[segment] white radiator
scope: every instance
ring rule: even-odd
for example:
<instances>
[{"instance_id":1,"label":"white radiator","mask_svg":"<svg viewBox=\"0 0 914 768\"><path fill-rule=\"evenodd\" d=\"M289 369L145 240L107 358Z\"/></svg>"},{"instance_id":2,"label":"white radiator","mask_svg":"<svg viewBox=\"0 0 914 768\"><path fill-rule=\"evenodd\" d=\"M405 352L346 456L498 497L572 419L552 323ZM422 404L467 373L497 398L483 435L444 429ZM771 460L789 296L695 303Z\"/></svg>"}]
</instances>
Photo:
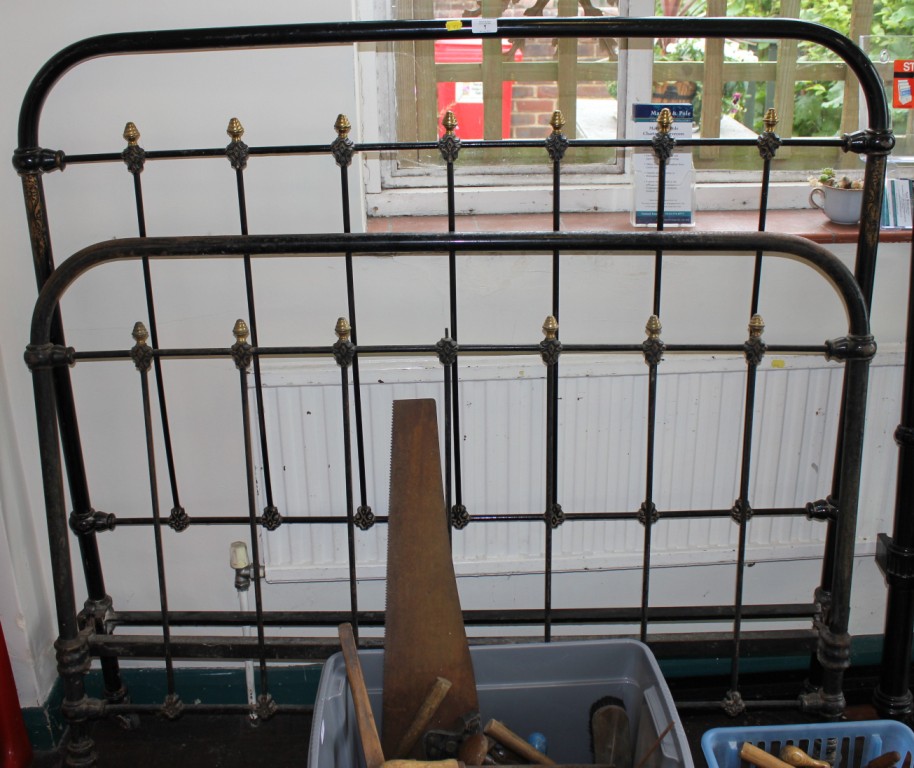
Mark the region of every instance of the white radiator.
<instances>
[{"instance_id":1,"label":"white radiator","mask_svg":"<svg viewBox=\"0 0 914 768\"><path fill-rule=\"evenodd\" d=\"M664 510L727 509L738 494L746 368L742 357L669 355L660 367L653 495L662 520L653 528L652 563L657 567L732 562L739 528L729 519L663 520ZM565 512L637 511L645 495L647 368L640 355L613 359L565 355L561 361L558 498ZM462 359L459 399L463 502L471 514L541 513L545 502L545 368L537 358ZM758 372L749 499L753 507L799 507L830 493L843 366L812 357L767 357ZM275 504L283 515L346 515L339 368L302 362L264 369L264 398ZM367 499L375 515L387 514L391 403L393 399L427 397L437 399L443 441L442 370L435 360L361 360ZM858 543L868 549L876 531L867 531L868 522L884 529L894 493L891 435L898 421L901 355L880 351L871 373L868 440L883 440L882 460L866 468ZM349 575L346 525L287 526L262 535L268 581L345 580ZM458 575L502 575L542 571L545 536L543 523L473 523L452 535ZM641 568L644 530L638 522L570 521L554 531L554 571ZM821 557L825 525L798 517L756 517L750 522L748 543L753 560L795 560ZM387 526L378 525L355 534L359 579L383 578ZM354 507L359 505L357 466L353 455Z\"/></svg>"}]
</instances>

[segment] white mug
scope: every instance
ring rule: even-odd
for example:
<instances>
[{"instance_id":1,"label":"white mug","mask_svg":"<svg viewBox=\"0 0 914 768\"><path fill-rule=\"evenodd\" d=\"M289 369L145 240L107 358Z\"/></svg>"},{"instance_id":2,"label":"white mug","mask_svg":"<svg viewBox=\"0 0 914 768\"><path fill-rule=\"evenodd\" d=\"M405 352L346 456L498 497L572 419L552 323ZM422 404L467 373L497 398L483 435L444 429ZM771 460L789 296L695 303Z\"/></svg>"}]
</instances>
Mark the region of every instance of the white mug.
<instances>
[{"instance_id":1,"label":"white mug","mask_svg":"<svg viewBox=\"0 0 914 768\"><path fill-rule=\"evenodd\" d=\"M827 186L820 186L813 189L809 196L809 201L812 206L821 209L831 221L841 224L856 224L860 221L863 189L845 189Z\"/></svg>"}]
</instances>

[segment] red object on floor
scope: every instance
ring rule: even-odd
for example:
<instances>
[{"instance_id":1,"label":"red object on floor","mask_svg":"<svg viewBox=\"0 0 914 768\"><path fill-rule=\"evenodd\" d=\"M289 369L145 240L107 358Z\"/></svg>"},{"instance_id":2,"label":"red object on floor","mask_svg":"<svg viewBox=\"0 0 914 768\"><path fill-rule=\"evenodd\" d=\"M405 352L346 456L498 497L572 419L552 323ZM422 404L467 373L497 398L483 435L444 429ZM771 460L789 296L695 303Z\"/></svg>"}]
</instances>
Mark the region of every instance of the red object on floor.
<instances>
[{"instance_id":1,"label":"red object on floor","mask_svg":"<svg viewBox=\"0 0 914 768\"><path fill-rule=\"evenodd\" d=\"M25 728L4 636L0 626L0 768L25 768L31 763L33 751Z\"/></svg>"}]
</instances>

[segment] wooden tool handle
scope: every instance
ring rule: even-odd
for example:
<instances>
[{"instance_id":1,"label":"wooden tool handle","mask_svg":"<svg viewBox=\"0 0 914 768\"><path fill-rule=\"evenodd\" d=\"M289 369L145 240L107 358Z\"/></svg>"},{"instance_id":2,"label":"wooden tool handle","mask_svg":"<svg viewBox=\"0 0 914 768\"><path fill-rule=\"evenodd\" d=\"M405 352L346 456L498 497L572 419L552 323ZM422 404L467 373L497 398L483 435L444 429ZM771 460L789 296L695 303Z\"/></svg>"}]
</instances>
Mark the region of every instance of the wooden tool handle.
<instances>
[{"instance_id":1,"label":"wooden tool handle","mask_svg":"<svg viewBox=\"0 0 914 768\"><path fill-rule=\"evenodd\" d=\"M793 768L789 764L749 743L745 741L740 750L740 757L744 760L760 768Z\"/></svg>"},{"instance_id":2,"label":"wooden tool handle","mask_svg":"<svg viewBox=\"0 0 914 768\"><path fill-rule=\"evenodd\" d=\"M452 685L450 681L441 677L437 677L416 714L410 726L395 751L395 758L404 758L408 756L415 746L421 736L431 722Z\"/></svg>"},{"instance_id":3,"label":"wooden tool handle","mask_svg":"<svg viewBox=\"0 0 914 768\"><path fill-rule=\"evenodd\" d=\"M866 768L889 768L895 765L901 761L901 755L895 751L891 751L878 756L867 763Z\"/></svg>"},{"instance_id":4,"label":"wooden tool handle","mask_svg":"<svg viewBox=\"0 0 914 768\"><path fill-rule=\"evenodd\" d=\"M555 761L538 751L522 738L509 729L502 723L492 718L485 726L484 732L519 756L536 765L555 765Z\"/></svg>"},{"instance_id":5,"label":"wooden tool handle","mask_svg":"<svg viewBox=\"0 0 914 768\"><path fill-rule=\"evenodd\" d=\"M355 714L366 762L366 768L382 768L385 762L380 740L373 715L367 690L365 683L351 624L343 623L337 628L352 696Z\"/></svg>"}]
</instances>

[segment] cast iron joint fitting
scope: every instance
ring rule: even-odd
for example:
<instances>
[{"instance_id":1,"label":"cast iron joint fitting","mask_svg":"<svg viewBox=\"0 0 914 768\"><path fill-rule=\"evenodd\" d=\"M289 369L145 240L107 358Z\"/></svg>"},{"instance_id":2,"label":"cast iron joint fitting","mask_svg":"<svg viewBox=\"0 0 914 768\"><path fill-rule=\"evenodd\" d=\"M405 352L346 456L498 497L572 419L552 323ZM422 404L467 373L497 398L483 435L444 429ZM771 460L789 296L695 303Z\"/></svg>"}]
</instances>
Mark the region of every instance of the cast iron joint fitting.
<instances>
[{"instance_id":1,"label":"cast iron joint fitting","mask_svg":"<svg viewBox=\"0 0 914 768\"><path fill-rule=\"evenodd\" d=\"M838 508L834 503L831 497L826 498L807 503L805 507L807 520L824 521L832 521L837 519Z\"/></svg>"},{"instance_id":2,"label":"cast iron joint fitting","mask_svg":"<svg viewBox=\"0 0 914 768\"><path fill-rule=\"evenodd\" d=\"M69 518L69 526L73 532L79 535L83 535L95 532L100 532L114 530L117 522L116 515L112 513L106 513L90 508L79 513L75 510L71 511Z\"/></svg>"},{"instance_id":3,"label":"cast iron joint fitting","mask_svg":"<svg viewBox=\"0 0 914 768\"><path fill-rule=\"evenodd\" d=\"M84 695L79 701L69 701L65 699L61 704L61 711L65 718L69 722L79 722L91 719L99 719L104 717L107 705L103 699L90 698Z\"/></svg>"},{"instance_id":4,"label":"cast iron joint fitting","mask_svg":"<svg viewBox=\"0 0 914 768\"><path fill-rule=\"evenodd\" d=\"M38 174L59 170L64 171L66 164L65 152L41 148L32 148L28 149L15 149L11 163L19 175Z\"/></svg>"},{"instance_id":5,"label":"cast iron joint fitting","mask_svg":"<svg viewBox=\"0 0 914 768\"><path fill-rule=\"evenodd\" d=\"M842 135L842 148L844 152L853 152L859 154L878 156L890 154L895 145L895 138L893 133L889 128L878 132L872 129L866 129Z\"/></svg>"},{"instance_id":6,"label":"cast iron joint fitting","mask_svg":"<svg viewBox=\"0 0 914 768\"><path fill-rule=\"evenodd\" d=\"M877 348L873 335L850 335L825 341L825 356L827 361L870 360L875 356Z\"/></svg>"},{"instance_id":7,"label":"cast iron joint fitting","mask_svg":"<svg viewBox=\"0 0 914 768\"><path fill-rule=\"evenodd\" d=\"M24 360L29 369L33 371L41 369L61 367L73 367L75 363L75 348L54 344L50 343L37 345L29 344L24 354Z\"/></svg>"}]
</instances>

